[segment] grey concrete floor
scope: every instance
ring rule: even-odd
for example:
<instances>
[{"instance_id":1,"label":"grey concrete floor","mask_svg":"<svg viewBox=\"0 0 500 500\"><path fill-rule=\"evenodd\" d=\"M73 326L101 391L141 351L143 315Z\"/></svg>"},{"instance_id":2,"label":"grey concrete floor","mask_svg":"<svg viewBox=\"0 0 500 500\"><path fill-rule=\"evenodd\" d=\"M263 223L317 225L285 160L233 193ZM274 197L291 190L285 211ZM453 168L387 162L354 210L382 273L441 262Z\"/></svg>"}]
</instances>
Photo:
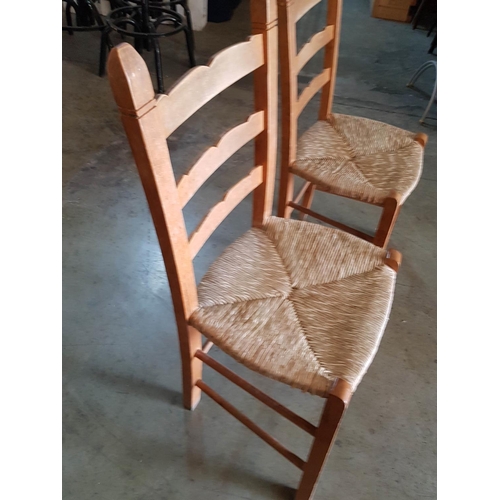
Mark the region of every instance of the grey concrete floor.
<instances>
[{"instance_id":1,"label":"grey concrete floor","mask_svg":"<svg viewBox=\"0 0 500 500\"><path fill-rule=\"evenodd\" d=\"M182 410L179 354L169 288L148 208L107 81L97 76L99 39L97 34L79 33L72 37L63 33L63 298L64 496L65 500L242 499L290 499L300 477L297 470L205 396L195 412ZM380 350L354 397L320 481L315 499L392 500L435 498L436 485L436 126L420 127L418 120L428 101L425 96L404 86L415 69L433 56L426 55L431 39L408 25L370 18L368 0L349 0L344 7L340 58L334 108L338 112L372 118L429 135L422 180L403 208L390 245L404 255L391 317ZM202 149L213 144L224 130L238 123L252 112L251 80L244 79L181 127L169 141L177 175L185 170ZM238 407L305 459L311 438L207 368L205 379ZM192 228L210 206L251 166L252 148L247 146L215 174L185 210L188 228ZM211 24L196 35L198 63L205 63L213 53L249 35L248 3L244 0L229 23ZM238 365L215 348L213 356L310 420L317 423L322 400L270 381ZM214 258L250 225L250 200L245 200L216 232L194 262L198 280ZM372 207L318 193L312 207L369 232L375 227L378 211ZM167 87L188 69L184 42L181 36L162 41ZM321 6L301 23L299 35L304 42L320 24ZM301 129L315 121L317 99L305 110ZM304 69L302 84L315 69L316 59ZM432 74L421 81L422 90L431 92ZM152 69L151 53L144 57Z\"/></svg>"}]
</instances>

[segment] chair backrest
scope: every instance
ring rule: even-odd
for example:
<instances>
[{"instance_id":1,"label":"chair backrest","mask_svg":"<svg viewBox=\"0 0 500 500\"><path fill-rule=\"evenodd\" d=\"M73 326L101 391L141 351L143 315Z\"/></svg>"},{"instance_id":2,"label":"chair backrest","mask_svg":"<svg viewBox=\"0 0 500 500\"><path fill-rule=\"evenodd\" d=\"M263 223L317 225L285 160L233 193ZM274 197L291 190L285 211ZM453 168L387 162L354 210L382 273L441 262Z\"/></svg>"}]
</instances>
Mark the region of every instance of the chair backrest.
<instances>
[{"instance_id":1,"label":"chair backrest","mask_svg":"<svg viewBox=\"0 0 500 500\"><path fill-rule=\"evenodd\" d=\"M319 113L319 120L325 120L331 112L337 67L342 5L342 0L326 0L327 4L326 25L324 29L316 34L297 52L297 33L296 24L308 11L318 4L321 0L279 0L278 9L280 70L281 78L282 113L282 168L287 168L296 159L297 129L298 118L303 110L314 95L321 90L321 99ZM324 54L323 71L312 79L307 87L298 96L298 76L300 71L315 54L324 47Z\"/></svg>"},{"instance_id":2,"label":"chair backrest","mask_svg":"<svg viewBox=\"0 0 500 500\"><path fill-rule=\"evenodd\" d=\"M111 51L108 62L108 73L115 100L120 109L122 119L148 201L166 267L180 337L189 335L187 321L198 302L195 278L192 260L216 228L247 195L253 192L253 226L259 227L271 213L273 200L277 139L277 0L251 0L252 36L246 41L227 48L214 56L207 66L196 66L177 82L168 94L155 96L149 73L144 61L130 44L121 44ZM209 148L176 185L166 139L186 120L215 96L246 75L254 72L254 96L255 112L246 121L224 134L216 146ZM215 205L188 238L182 209L205 181L234 153L251 140L255 140L255 166L248 175L226 192L221 202Z\"/></svg>"}]
</instances>

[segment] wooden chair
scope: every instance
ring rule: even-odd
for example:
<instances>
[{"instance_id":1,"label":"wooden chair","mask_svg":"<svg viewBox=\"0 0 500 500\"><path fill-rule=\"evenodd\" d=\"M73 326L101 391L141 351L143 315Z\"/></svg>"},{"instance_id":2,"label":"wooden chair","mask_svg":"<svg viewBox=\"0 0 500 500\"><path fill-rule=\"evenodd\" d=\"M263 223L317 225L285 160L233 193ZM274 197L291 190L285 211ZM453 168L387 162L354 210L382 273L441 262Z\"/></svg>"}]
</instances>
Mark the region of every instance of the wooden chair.
<instances>
[{"instance_id":1,"label":"wooden chair","mask_svg":"<svg viewBox=\"0 0 500 500\"><path fill-rule=\"evenodd\" d=\"M375 355L389 314L400 256L396 251L388 252L344 232L317 224L271 217L277 143L277 10L275 0L253 0L251 6L253 35L246 41L230 47L217 54L208 65L192 69L165 95L155 96L148 70L143 60L129 44L122 44L112 50L108 62L109 78L147 198L167 270L179 336L183 376L183 402L187 409L195 409L203 391L303 472L296 498L300 500L311 498L317 480L351 396ZM254 72L255 112L246 121L224 134L216 146L209 148L176 186L166 139L174 130L212 98L244 76ZM202 378L203 363L212 368L313 436L314 440L308 459L303 460L269 435L207 385ZM203 183L236 151L251 140L255 140L255 167L215 205L191 236L187 235L182 209ZM213 343L252 370L326 399L319 426L311 424L250 384L208 355ZM253 191L252 227L215 261L197 288L192 260L215 229L234 208ZM203 346L202 334L208 339Z\"/></svg>"},{"instance_id":2,"label":"wooden chair","mask_svg":"<svg viewBox=\"0 0 500 500\"><path fill-rule=\"evenodd\" d=\"M422 171L423 150L428 137L423 133L415 134L380 122L357 117L331 113L337 66L342 0L327 0L326 28L314 35L297 53L296 23L321 0L280 0L278 10L280 60L281 64L282 120L283 128L278 216L289 218L294 208L300 211L302 220L309 215L373 243L383 248L387 245L401 206L416 186ZM382 207L383 211L374 237L356 230L311 210L311 206L315 189ZM297 140L297 124L299 116L313 96L321 89L321 97L318 121ZM323 71L311 80L299 97L297 80L300 71L313 56L324 47ZM294 199L294 175L307 181Z\"/></svg>"}]
</instances>

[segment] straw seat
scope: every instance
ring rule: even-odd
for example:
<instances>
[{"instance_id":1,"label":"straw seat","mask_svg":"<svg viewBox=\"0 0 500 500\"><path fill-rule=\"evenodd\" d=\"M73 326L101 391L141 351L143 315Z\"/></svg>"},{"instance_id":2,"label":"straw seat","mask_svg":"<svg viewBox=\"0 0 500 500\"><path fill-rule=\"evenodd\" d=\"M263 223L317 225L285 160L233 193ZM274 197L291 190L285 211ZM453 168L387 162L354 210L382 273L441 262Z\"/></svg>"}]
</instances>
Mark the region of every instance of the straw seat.
<instances>
[{"instance_id":1,"label":"straw seat","mask_svg":"<svg viewBox=\"0 0 500 500\"><path fill-rule=\"evenodd\" d=\"M198 287L199 306L191 316L190 323L223 350L249 368L294 387L325 397L338 377L348 381L355 390L375 355L387 321L392 301L396 272L384 264L386 251L340 230L300 221L270 217L261 229L252 228L225 250L212 265Z\"/></svg>"},{"instance_id":2,"label":"straw seat","mask_svg":"<svg viewBox=\"0 0 500 500\"><path fill-rule=\"evenodd\" d=\"M402 205L416 186L421 175L423 162L423 149L420 143L415 140L415 134L381 122L353 116L335 114L329 116L327 120L319 120L301 136L297 145L297 157L289 169L295 174L313 183L319 190L369 203L381 205L392 191L399 192Z\"/></svg>"}]
</instances>

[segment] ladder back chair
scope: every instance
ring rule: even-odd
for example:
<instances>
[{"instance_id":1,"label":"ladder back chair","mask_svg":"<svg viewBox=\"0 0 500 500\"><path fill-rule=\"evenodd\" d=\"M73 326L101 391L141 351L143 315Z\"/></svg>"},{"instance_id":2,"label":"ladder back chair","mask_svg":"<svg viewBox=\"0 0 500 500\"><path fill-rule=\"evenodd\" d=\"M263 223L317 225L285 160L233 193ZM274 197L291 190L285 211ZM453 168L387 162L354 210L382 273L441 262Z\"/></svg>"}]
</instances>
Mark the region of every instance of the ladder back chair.
<instances>
[{"instance_id":1,"label":"ladder back chair","mask_svg":"<svg viewBox=\"0 0 500 500\"><path fill-rule=\"evenodd\" d=\"M109 79L147 198L167 271L177 325L181 356L184 407L193 410L204 392L301 470L302 474L296 500L311 499L315 485L351 396L370 364L378 348L390 312L397 270L402 256L396 251L388 252L339 230L307 222L271 217L277 146L277 8L275 0L253 0L251 4L252 35L248 40L219 52L208 65L192 69L165 95L156 96L144 61L129 44L121 44L111 51L108 63ZM255 111L246 121L224 134L216 146L208 149L176 185L166 139L182 123L215 96L244 76L253 72ZM202 379L203 363L215 370L314 437L309 456L305 461L286 448L208 386ZM237 150L254 139L255 165L249 174L229 190L188 238L182 209L203 183ZM209 356L208 352L214 344L248 368L269 377L326 399L319 425L315 426L276 401ZM217 258L197 288L192 260L215 229L236 206L253 191L252 227Z\"/></svg>"},{"instance_id":2,"label":"ladder back chair","mask_svg":"<svg viewBox=\"0 0 500 500\"><path fill-rule=\"evenodd\" d=\"M331 113L336 76L340 35L342 0L327 0L326 27L317 33L298 51L296 23L322 0L279 0L278 13L281 75L282 115L283 133L281 151L281 166L278 216L289 218L294 209L299 211L302 220L308 215L385 248L388 243L402 204L417 185L422 171L423 150L427 141L427 135L422 133L415 134L381 122L358 117ZM315 189L382 207L382 213L374 237L310 210ZM299 116L313 96L321 90L321 95L318 121L298 139L297 130ZM323 69L299 95L298 90L298 75L310 59L324 47ZM304 179L305 183L294 199L294 175Z\"/></svg>"}]
</instances>

